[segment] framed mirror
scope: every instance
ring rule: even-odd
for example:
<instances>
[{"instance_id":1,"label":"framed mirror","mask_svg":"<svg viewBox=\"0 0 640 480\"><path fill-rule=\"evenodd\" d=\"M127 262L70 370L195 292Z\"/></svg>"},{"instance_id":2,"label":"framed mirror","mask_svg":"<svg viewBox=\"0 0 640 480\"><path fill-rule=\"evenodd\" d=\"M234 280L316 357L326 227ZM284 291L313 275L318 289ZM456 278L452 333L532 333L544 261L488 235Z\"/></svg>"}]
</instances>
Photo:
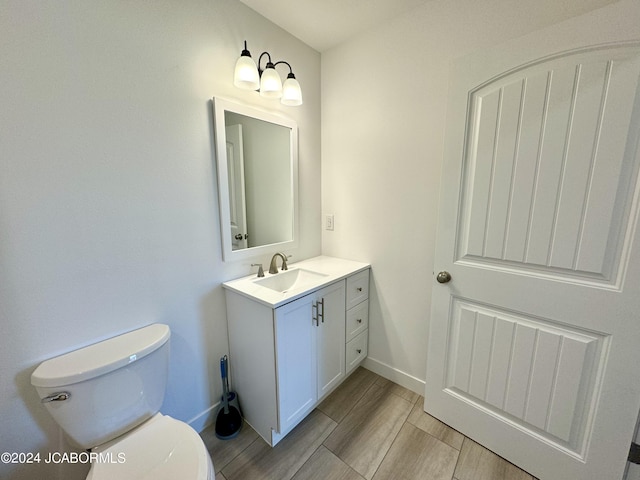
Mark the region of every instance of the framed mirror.
<instances>
[{"instance_id":1,"label":"framed mirror","mask_svg":"<svg viewBox=\"0 0 640 480\"><path fill-rule=\"evenodd\" d=\"M298 135L296 123L292 120L248 106L217 98L213 98L215 144L223 253L224 261L232 261L297 247L298 185Z\"/></svg>"}]
</instances>

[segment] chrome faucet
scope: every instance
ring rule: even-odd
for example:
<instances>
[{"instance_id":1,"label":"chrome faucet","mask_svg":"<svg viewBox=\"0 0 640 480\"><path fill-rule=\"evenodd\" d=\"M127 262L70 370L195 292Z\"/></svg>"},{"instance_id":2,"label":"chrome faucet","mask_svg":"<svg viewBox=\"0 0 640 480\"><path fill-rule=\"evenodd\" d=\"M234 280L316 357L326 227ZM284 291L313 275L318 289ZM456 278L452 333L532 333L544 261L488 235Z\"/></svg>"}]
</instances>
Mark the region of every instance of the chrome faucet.
<instances>
[{"instance_id":1,"label":"chrome faucet","mask_svg":"<svg viewBox=\"0 0 640 480\"><path fill-rule=\"evenodd\" d=\"M282 263L281 270L288 270L287 263L287 256L282 253L276 253L272 257L269 269L269 274L274 274L278 273L278 269L276 263L276 259L278 256L282 259Z\"/></svg>"}]
</instances>

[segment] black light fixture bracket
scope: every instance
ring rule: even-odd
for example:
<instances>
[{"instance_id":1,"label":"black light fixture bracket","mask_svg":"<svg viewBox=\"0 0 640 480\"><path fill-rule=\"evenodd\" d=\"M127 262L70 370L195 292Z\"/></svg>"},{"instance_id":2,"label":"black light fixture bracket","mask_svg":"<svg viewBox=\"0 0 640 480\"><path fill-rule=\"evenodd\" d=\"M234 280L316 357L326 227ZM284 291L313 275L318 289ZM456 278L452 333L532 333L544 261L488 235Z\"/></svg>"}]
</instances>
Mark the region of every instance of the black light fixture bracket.
<instances>
[{"instance_id":1,"label":"black light fixture bracket","mask_svg":"<svg viewBox=\"0 0 640 480\"><path fill-rule=\"evenodd\" d=\"M274 68L280 64L286 64L290 71L286 78L295 78L295 74L294 76L291 65L285 61L281 61L273 62L269 53L265 51L260 56L257 64L259 76L262 76L263 71L268 68ZM267 55L268 60L264 68L261 68L261 63L263 55ZM246 47L246 40L245 42L245 49ZM244 50L243 53L244 56Z\"/></svg>"},{"instance_id":2,"label":"black light fixture bracket","mask_svg":"<svg viewBox=\"0 0 640 480\"><path fill-rule=\"evenodd\" d=\"M244 48L241 53L241 56L244 56L251 57L251 55L249 51L248 50L247 46L247 42L245 39L244 44Z\"/></svg>"}]
</instances>

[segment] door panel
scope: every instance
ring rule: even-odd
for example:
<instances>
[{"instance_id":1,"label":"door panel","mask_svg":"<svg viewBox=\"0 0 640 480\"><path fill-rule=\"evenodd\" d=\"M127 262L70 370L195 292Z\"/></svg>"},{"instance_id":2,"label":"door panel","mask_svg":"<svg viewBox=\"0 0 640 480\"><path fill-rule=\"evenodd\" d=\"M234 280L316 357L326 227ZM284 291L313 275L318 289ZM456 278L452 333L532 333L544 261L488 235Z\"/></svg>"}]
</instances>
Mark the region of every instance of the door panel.
<instances>
[{"instance_id":1,"label":"door panel","mask_svg":"<svg viewBox=\"0 0 640 480\"><path fill-rule=\"evenodd\" d=\"M312 323L312 305L314 301L314 295L308 295L276 309L275 314L276 343L277 347L276 356L277 380L278 378L277 392L279 403L278 419L279 423L278 433L284 432L306 415L317 400L316 386L317 382L316 357L316 338L315 327Z\"/></svg>"},{"instance_id":2,"label":"door panel","mask_svg":"<svg viewBox=\"0 0 640 480\"><path fill-rule=\"evenodd\" d=\"M495 61L474 59L465 66L464 60L453 68L436 255L436 269L450 271L453 280L442 285L434 282L425 393L425 410L542 479L595 479L621 478L640 403L640 379L635 369L640 362L640 330L637 323L640 310L640 253L635 233L638 213L638 186L640 111L640 45L627 44L596 47L555 55L497 71Z\"/></svg>"},{"instance_id":3,"label":"door panel","mask_svg":"<svg viewBox=\"0 0 640 480\"><path fill-rule=\"evenodd\" d=\"M629 196L629 173L633 166L631 156L624 157L637 85L628 78L637 78L639 65L637 58L602 59L599 54L594 60L581 55L578 59L565 58L531 66L497 79L470 93L470 111L467 121L468 139L465 146L465 186L462 192L463 210L458 228L458 259L468 259L485 264L516 264L520 267L566 276L585 278L611 283L620 267L619 255L629 221L629 211L624 212Z\"/></svg>"},{"instance_id":4,"label":"door panel","mask_svg":"<svg viewBox=\"0 0 640 480\"><path fill-rule=\"evenodd\" d=\"M445 377L448 393L470 403L489 414L500 416L522 428L531 429L550 442L571 450L578 455L584 455L582 443L600 391L596 383L608 350L608 337L595 335L591 332L560 326L550 322L455 298L453 298L451 332Z\"/></svg>"},{"instance_id":5,"label":"door panel","mask_svg":"<svg viewBox=\"0 0 640 480\"><path fill-rule=\"evenodd\" d=\"M341 281L319 291L317 295L317 315L319 319L316 331L317 339L318 377L317 394L319 400L331 391L345 377L345 281Z\"/></svg>"}]
</instances>

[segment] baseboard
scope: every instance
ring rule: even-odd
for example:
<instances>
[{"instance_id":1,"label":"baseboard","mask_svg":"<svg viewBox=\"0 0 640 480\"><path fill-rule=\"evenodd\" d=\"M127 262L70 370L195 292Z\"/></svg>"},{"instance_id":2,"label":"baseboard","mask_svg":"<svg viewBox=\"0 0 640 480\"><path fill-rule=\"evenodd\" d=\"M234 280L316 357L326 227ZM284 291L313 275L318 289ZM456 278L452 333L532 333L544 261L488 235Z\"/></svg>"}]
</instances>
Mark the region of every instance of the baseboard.
<instances>
[{"instance_id":1,"label":"baseboard","mask_svg":"<svg viewBox=\"0 0 640 480\"><path fill-rule=\"evenodd\" d=\"M220 402L216 403L201 413L197 415L187 422L192 428L198 432L202 431L208 426L215 422L215 415L219 408Z\"/></svg>"},{"instance_id":2,"label":"baseboard","mask_svg":"<svg viewBox=\"0 0 640 480\"><path fill-rule=\"evenodd\" d=\"M362 363L361 366L420 395L424 395L425 381L404 372L371 357L366 357ZM220 401L213 405L187 422L187 423L198 432L200 432L215 422L215 416L219 407Z\"/></svg>"},{"instance_id":3,"label":"baseboard","mask_svg":"<svg viewBox=\"0 0 640 480\"><path fill-rule=\"evenodd\" d=\"M424 395L425 381L413 376L373 358L367 356L361 365L365 368L414 392L420 395Z\"/></svg>"}]
</instances>

